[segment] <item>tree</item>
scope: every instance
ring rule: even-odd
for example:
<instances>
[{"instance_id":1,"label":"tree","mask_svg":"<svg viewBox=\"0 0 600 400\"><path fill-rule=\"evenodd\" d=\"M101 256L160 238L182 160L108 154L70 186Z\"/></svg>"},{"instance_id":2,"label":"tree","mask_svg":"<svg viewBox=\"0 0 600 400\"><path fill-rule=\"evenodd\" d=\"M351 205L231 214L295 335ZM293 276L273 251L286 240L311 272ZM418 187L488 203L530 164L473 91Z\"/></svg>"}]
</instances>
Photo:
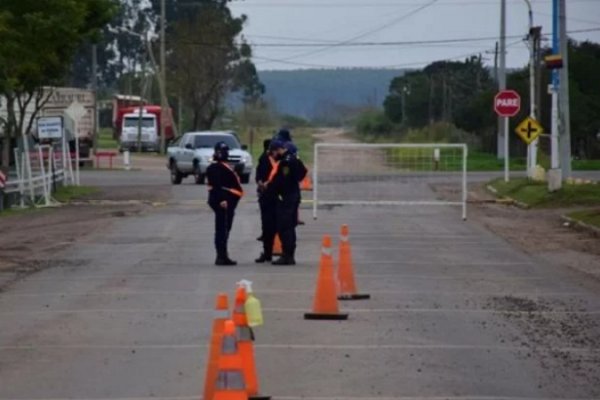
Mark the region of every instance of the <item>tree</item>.
<instances>
[{"instance_id":1,"label":"tree","mask_svg":"<svg viewBox=\"0 0 600 400\"><path fill-rule=\"evenodd\" d=\"M0 51L0 94L6 103L6 115L0 122L3 126L5 138L3 160L3 166L8 166L11 139L21 134L26 135L30 133L33 122L40 109L49 97L48 91L44 91L44 86L55 86L61 83L67 72L73 56L83 41L94 36L111 18L115 3L111 0L89 0L85 1L69 0L3 0L1 8Z\"/></svg>"},{"instance_id":2,"label":"tree","mask_svg":"<svg viewBox=\"0 0 600 400\"><path fill-rule=\"evenodd\" d=\"M111 20L101 31L100 38L97 44L98 82L99 88L107 88L118 87L119 91L131 94L139 92L139 88L134 89L132 80L127 78L134 75L145 56L147 51L142 39L126 31L130 31L141 35L154 34L157 26L157 16L150 4L143 0L118 0L118 4ZM86 86L90 83L91 67L92 40L87 40L79 48L70 67L69 78L70 84L76 87Z\"/></svg>"},{"instance_id":3,"label":"tree","mask_svg":"<svg viewBox=\"0 0 600 400\"><path fill-rule=\"evenodd\" d=\"M233 17L225 0L214 0L201 3L194 3L194 7L187 8L185 13L180 13L172 28L169 43L169 67L171 87L183 96L186 105L192 109L192 128L197 130L210 129L222 111L225 98L229 92L239 92L245 102L256 102L264 92L264 87L260 82L254 65L251 60L252 50L241 35L246 16ZM186 2L182 2L178 6L183 7Z\"/></svg>"}]
</instances>

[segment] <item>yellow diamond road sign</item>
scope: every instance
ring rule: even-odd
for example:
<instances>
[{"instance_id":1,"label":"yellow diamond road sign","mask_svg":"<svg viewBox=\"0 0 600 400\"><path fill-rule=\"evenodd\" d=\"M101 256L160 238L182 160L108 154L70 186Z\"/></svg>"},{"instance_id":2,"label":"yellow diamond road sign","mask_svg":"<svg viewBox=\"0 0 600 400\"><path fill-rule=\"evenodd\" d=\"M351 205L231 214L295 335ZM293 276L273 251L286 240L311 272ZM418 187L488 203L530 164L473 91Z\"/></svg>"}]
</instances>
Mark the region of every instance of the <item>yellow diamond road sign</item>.
<instances>
[{"instance_id":1,"label":"yellow diamond road sign","mask_svg":"<svg viewBox=\"0 0 600 400\"><path fill-rule=\"evenodd\" d=\"M543 128L538 121L530 117L528 117L518 125L515 131L521 138L523 141L529 145L543 133Z\"/></svg>"}]
</instances>

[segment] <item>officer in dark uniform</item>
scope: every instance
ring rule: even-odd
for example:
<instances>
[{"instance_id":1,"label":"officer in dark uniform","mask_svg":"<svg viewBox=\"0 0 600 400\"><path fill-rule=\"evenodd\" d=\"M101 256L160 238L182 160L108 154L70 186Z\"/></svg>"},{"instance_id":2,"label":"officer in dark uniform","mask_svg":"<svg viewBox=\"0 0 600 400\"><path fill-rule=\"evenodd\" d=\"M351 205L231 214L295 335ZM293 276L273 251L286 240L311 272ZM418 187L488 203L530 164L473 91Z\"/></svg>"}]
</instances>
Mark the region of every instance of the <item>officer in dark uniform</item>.
<instances>
[{"instance_id":1,"label":"officer in dark uniform","mask_svg":"<svg viewBox=\"0 0 600 400\"><path fill-rule=\"evenodd\" d=\"M276 214L277 198L272 187L269 187L269 183L275 175L278 163L272 155L270 151L271 140L268 139L263 142L264 150L258 161L256 172L256 179L261 218L262 234L260 238L263 242L263 253L254 261L257 263L272 262L273 243L277 231L276 220Z\"/></svg>"},{"instance_id":2,"label":"officer in dark uniform","mask_svg":"<svg viewBox=\"0 0 600 400\"><path fill-rule=\"evenodd\" d=\"M206 174L209 191L208 203L215 214L215 239L214 239L217 256L215 263L217 265L224 266L237 265L237 262L230 259L228 252L227 243L232 226L236 208L240 199L243 195L243 191L238 174L226 163L229 157L229 148L225 142L220 142L215 145L213 158L214 162L207 168Z\"/></svg>"},{"instance_id":3,"label":"officer in dark uniform","mask_svg":"<svg viewBox=\"0 0 600 400\"><path fill-rule=\"evenodd\" d=\"M273 140L270 147L272 151L279 163L275 174L272 181L266 186L273 190L277 198L276 214L277 222L277 232L281 238L283 254L278 260L273 261L273 265L295 265L296 235L296 228L298 220L298 216L297 212L300 199L300 189L298 177L302 174L301 167L295 155L289 152L284 143L279 140Z\"/></svg>"}]
</instances>

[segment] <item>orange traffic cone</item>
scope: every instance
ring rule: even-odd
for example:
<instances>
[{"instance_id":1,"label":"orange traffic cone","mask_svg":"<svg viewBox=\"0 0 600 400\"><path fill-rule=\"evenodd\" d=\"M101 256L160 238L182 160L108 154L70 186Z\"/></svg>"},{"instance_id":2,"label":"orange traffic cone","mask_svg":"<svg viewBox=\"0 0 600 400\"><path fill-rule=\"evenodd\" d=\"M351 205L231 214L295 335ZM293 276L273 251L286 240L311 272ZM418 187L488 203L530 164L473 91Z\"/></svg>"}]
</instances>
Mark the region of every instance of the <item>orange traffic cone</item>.
<instances>
[{"instance_id":1,"label":"orange traffic cone","mask_svg":"<svg viewBox=\"0 0 600 400\"><path fill-rule=\"evenodd\" d=\"M224 324L228 317L228 299L227 294L221 293L217 295L215 309L211 339L209 351L209 356L207 361L207 365L204 389L204 399L209 400L213 398L214 394L214 387L216 381L221 342L224 328Z\"/></svg>"},{"instance_id":2,"label":"orange traffic cone","mask_svg":"<svg viewBox=\"0 0 600 400\"><path fill-rule=\"evenodd\" d=\"M370 294L358 294L354 275L351 251L351 246L349 242L349 229L347 225L342 225L341 230L341 234L339 250L339 255L338 278L340 293L338 297L339 300L361 300L370 299Z\"/></svg>"},{"instance_id":3,"label":"orange traffic cone","mask_svg":"<svg viewBox=\"0 0 600 400\"><path fill-rule=\"evenodd\" d=\"M236 327L239 352L242 359L242 364L248 397L251 400L269 400L271 396L258 396L258 381L253 344L254 337L252 329L249 327L245 310L245 305L247 298L247 292L244 286L240 285L236 291L235 302L233 314L233 320Z\"/></svg>"},{"instance_id":4,"label":"orange traffic cone","mask_svg":"<svg viewBox=\"0 0 600 400\"><path fill-rule=\"evenodd\" d=\"M248 400L243 370L242 361L238 348L238 344L236 339L235 324L231 319L224 322L224 329L221 341L221 346L216 379L215 382L215 391L211 400Z\"/></svg>"},{"instance_id":5,"label":"orange traffic cone","mask_svg":"<svg viewBox=\"0 0 600 400\"><path fill-rule=\"evenodd\" d=\"M303 180L301 182L300 186L301 190L306 191L311 191L313 190L313 186L312 181L309 175L307 174Z\"/></svg>"},{"instance_id":6,"label":"orange traffic cone","mask_svg":"<svg viewBox=\"0 0 600 400\"><path fill-rule=\"evenodd\" d=\"M327 235L323 237L319 271L315 296L313 309L313 313L308 313L304 315L304 319L316 320L346 320L349 314L343 314L339 313L336 291L336 284L334 276L334 272L332 252L332 244L331 237Z\"/></svg>"},{"instance_id":7,"label":"orange traffic cone","mask_svg":"<svg viewBox=\"0 0 600 400\"><path fill-rule=\"evenodd\" d=\"M279 236L279 234L276 234L274 239L273 250L273 255L277 256L281 256L283 253L281 240Z\"/></svg>"}]
</instances>

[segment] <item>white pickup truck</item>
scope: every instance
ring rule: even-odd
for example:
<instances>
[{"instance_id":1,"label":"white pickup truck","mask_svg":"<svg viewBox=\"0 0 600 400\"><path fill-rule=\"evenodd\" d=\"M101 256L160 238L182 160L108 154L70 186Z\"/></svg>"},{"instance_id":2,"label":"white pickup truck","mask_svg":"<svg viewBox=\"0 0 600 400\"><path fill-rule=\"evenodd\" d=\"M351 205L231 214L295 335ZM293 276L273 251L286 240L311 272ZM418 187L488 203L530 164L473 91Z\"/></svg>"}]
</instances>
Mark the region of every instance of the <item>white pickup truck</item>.
<instances>
[{"instance_id":1,"label":"white pickup truck","mask_svg":"<svg viewBox=\"0 0 600 400\"><path fill-rule=\"evenodd\" d=\"M180 184L185 177L193 175L197 184L204 184L207 167L213 162L212 158L214 151L214 146L221 141L225 142L230 148L228 164L233 168L240 177L241 183L249 183L251 174L253 167L253 161L245 146L241 146L234 132L227 131L206 131L202 132L192 132L186 133L170 145L167 150L167 167L170 171L171 180L172 184Z\"/></svg>"}]
</instances>

